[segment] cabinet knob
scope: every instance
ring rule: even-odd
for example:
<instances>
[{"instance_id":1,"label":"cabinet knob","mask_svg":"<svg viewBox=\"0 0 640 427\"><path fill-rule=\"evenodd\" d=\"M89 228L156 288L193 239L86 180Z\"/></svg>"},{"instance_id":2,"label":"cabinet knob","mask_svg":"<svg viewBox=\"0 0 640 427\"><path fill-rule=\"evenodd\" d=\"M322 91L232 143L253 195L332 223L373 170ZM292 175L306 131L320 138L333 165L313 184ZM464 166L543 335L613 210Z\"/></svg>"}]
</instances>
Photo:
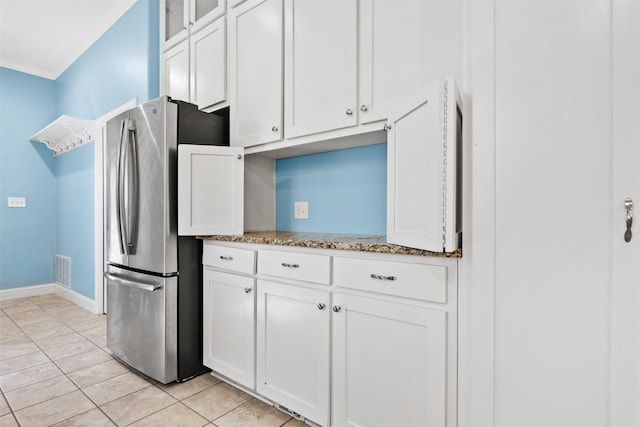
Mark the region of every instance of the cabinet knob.
<instances>
[{"instance_id":1,"label":"cabinet knob","mask_svg":"<svg viewBox=\"0 0 640 427\"><path fill-rule=\"evenodd\" d=\"M282 267L289 268L299 268L299 264L283 263L281 263Z\"/></svg>"},{"instance_id":2,"label":"cabinet knob","mask_svg":"<svg viewBox=\"0 0 640 427\"><path fill-rule=\"evenodd\" d=\"M273 126L272 129L273 132L278 132L278 128L277 126Z\"/></svg>"},{"instance_id":3,"label":"cabinet knob","mask_svg":"<svg viewBox=\"0 0 640 427\"><path fill-rule=\"evenodd\" d=\"M350 109L348 109L345 111L346 115L347 115L351 116L353 113L354 112Z\"/></svg>"},{"instance_id":4,"label":"cabinet knob","mask_svg":"<svg viewBox=\"0 0 640 427\"><path fill-rule=\"evenodd\" d=\"M244 290L245 293L248 294L253 290L249 287L245 287Z\"/></svg>"},{"instance_id":5,"label":"cabinet knob","mask_svg":"<svg viewBox=\"0 0 640 427\"><path fill-rule=\"evenodd\" d=\"M368 107L367 106L363 104L362 106L361 104L360 111L364 112L368 111Z\"/></svg>"},{"instance_id":6,"label":"cabinet knob","mask_svg":"<svg viewBox=\"0 0 640 427\"><path fill-rule=\"evenodd\" d=\"M333 311L333 312L337 313L341 311L341 307L338 305L334 305L332 309Z\"/></svg>"},{"instance_id":7,"label":"cabinet knob","mask_svg":"<svg viewBox=\"0 0 640 427\"><path fill-rule=\"evenodd\" d=\"M224 256L222 255L218 257L222 260L229 261L233 260L233 257L231 256Z\"/></svg>"},{"instance_id":8,"label":"cabinet knob","mask_svg":"<svg viewBox=\"0 0 640 427\"><path fill-rule=\"evenodd\" d=\"M391 128L391 126L387 124L385 124L383 128L384 131L389 131Z\"/></svg>"},{"instance_id":9,"label":"cabinet knob","mask_svg":"<svg viewBox=\"0 0 640 427\"><path fill-rule=\"evenodd\" d=\"M318 305L317 306L319 310L322 310L327 306L323 303L318 303Z\"/></svg>"}]
</instances>

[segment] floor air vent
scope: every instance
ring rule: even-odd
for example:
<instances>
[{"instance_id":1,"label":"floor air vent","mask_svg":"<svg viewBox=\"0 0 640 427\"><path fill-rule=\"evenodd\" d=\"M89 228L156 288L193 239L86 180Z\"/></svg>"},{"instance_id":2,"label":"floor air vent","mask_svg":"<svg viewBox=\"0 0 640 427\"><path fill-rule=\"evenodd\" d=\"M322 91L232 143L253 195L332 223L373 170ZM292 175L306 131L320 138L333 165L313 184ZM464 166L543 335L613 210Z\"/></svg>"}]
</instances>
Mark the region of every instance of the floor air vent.
<instances>
[{"instance_id":1,"label":"floor air vent","mask_svg":"<svg viewBox=\"0 0 640 427\"><path fill-rule=\"evenodd\" d=\"M56 283L60 285L65 287L70 288L71 282L71 258L59 255L56 255L56 267L55 271L56 275Z\"/></svg>"}]
</instances>

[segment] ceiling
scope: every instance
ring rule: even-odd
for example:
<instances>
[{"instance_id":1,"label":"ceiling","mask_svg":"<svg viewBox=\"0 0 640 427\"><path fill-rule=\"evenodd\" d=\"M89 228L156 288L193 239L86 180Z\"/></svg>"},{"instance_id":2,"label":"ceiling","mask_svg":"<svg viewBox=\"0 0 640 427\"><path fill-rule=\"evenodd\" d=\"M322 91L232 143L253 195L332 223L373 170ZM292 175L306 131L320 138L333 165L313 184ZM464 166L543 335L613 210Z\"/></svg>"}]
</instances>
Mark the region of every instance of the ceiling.
<instances>
[{"instance_id":1,"label":"ceiling","mask_svg":"<svg viewBox=\"0 0 640 427\"><path fill-rule=\"evenodd\" d=\"M54 80L61 74L134 4L136 0L0 0L0 66Z\"/></svg>"}]
</instances>

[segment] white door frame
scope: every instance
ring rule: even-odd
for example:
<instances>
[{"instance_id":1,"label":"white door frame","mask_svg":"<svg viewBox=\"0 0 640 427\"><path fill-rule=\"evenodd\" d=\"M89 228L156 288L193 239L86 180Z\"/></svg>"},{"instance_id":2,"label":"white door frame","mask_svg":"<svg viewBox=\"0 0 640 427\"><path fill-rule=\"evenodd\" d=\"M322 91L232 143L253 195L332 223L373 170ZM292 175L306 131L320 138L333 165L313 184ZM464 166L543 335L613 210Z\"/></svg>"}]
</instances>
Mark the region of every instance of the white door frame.
<instances>
[{"instance_id":1,"label":"white door frame","mask_svg":"<svg viewBox=\"0 0 640 427\"><path fill-rule=\"evenodd\" d=\"M106 313L106 302L104 296L104 280L103 276L104 262L104 243L103 234L104 220L103 197L103 161L104 133L107 121L121 113L136 106L138 100L134 98L98 118L94 122L95 129L94 152L94 239L95 245L94 252L95 260L94 264L95 292L95 305L94 312L98 314Z\"/></svg>"}]
</instances>

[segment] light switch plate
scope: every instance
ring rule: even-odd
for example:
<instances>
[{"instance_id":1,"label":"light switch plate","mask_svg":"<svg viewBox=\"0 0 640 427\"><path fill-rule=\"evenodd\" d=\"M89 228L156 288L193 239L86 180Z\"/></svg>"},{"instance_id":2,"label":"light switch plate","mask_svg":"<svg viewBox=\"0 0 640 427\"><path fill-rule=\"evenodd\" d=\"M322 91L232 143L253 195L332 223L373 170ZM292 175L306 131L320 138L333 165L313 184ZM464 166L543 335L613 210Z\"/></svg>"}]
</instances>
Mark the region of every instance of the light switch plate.
<instances>
[{"instance_id":1,"label":"light switch plate","mask_svg":"<svg viewBox=\"0 0 640 427\"><path fill-rule=\"evenodd\" d=\"M24 197L8 197L8 207L13 208L22 208L26 207L26 198Z\"/></svg>"},{"instance_id":2,"label":"light switch plate","mask_svg":"<svg viewBox=\"0 0 640 427\"><path fill-rule=\"evenodd\" d=\"M308 219L308 203L307 201L303 201L301 202L294 202L294 218L297 219Z\"/></svg>"}]
</instances>

